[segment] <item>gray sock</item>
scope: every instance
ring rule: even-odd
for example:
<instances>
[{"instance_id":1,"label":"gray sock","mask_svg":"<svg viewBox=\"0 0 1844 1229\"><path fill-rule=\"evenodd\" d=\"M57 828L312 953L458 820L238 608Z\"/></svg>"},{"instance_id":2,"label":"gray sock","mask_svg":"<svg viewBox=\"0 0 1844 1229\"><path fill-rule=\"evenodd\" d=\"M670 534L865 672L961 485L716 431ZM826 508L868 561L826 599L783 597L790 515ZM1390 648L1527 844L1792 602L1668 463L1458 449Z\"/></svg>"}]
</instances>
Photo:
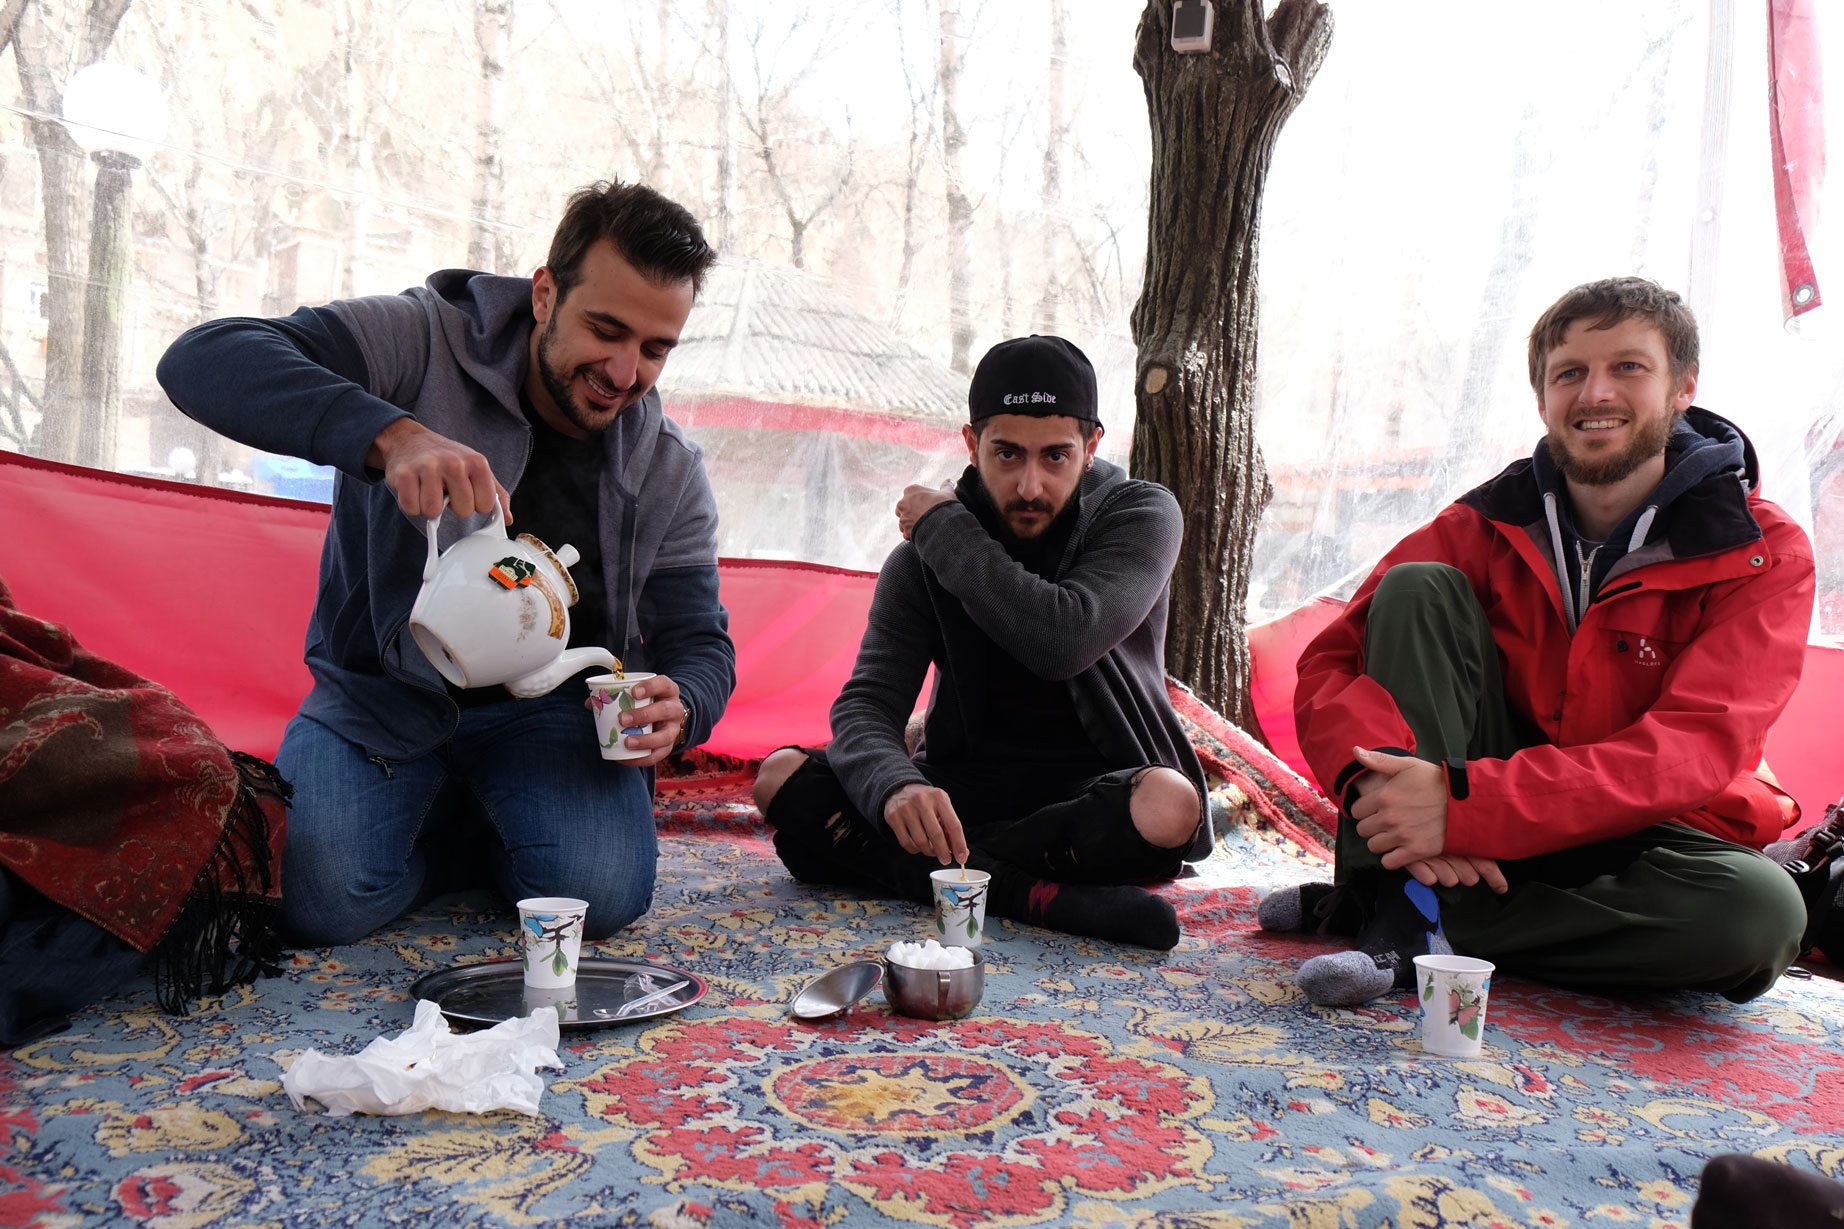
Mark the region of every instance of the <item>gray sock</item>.
<instances>
[{"instance_id":1,"label":"gray sock","mask_svg":"<svg viewBox=\"0 0 1844 1229\"><path fill-rule=\"evenodd\" d=\"M1320 917L1316 911L1335 890L1332 884L1315 882L1274 889L1259 902L1257 915L1258 925L1264 931L1279 933L1305 932L1320 926Z\"/></svg>"},{"instance_id":2,"label":"gray sock","mask_svg":"<svg viewBox=\"0 0 1844 1229\"><path fill-rule=\"evenodd\" d=\"M1273 890L1259 901L1257 916L1258 926L1265 931L1283 933L1298 932L1304 928L1304 913L1301 887L1297 885Z\"/></svg>"},{"instance_id":3,"label":"gray sock","mask_svg":"<svg viewBox=\"0 0 1844 1229\"><path fill-rule=\"evenodd\" d=\"M1302 963L1295 982L1314 1005L1342 1007L1360 1006L1390 992L1395 987L1396 970L1393 964L1379 964L1377 958L1360 951L1345 951L1316 956Z\"/></svg>"}]
</instances>

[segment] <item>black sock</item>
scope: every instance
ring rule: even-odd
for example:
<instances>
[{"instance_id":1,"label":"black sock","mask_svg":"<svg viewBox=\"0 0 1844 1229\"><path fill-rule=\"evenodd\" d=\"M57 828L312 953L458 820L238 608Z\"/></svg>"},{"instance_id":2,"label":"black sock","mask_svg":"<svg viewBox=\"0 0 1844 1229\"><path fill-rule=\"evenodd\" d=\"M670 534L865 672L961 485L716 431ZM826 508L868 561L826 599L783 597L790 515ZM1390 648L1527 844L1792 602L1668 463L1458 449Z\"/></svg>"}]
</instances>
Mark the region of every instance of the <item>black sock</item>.
<instances>
[{"instance_id":1,"label":"black sock","mask_svg":"<svg viewBox=\"0 0 1844 1229\"><path fill-rule=\"evenodd\" d=\"M1414 986L1413 957L1431 952L1450 950L1439 932L1438 904L1431 890L1413 880L1405 871L1379 872L1363 884L1368 913L1355 935L1356 949L1373 957L1379 967L1392 967L1398 990Z\"/></svg>"},{"instance_id":2,"label":"black sock","mask_svg":"<svg viewBox=\"0 0 1844 1229\"><path fill-rule=\"evenodd\" d=\"M988 897L987 913L1066 933L1163 950L1176 946L1181 933L1172 903L1139 887L1059 883L1006 869L994 871Z\"/></svg>"}]
</instances>

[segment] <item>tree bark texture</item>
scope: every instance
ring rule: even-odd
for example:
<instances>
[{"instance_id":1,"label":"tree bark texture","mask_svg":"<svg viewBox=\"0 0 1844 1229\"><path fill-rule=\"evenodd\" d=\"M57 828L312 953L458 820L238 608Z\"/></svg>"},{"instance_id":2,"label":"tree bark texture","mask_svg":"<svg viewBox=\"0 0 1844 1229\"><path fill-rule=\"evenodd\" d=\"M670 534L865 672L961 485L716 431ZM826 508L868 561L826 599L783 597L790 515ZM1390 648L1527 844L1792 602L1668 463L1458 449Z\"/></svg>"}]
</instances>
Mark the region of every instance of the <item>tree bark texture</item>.
<instances>
[{"instance_id":1,"label":"tree bark texture","mask_svg":"<svg viewBox=\"0 0 1844 1229\"><path fill-rule=\"evenodd\" d=\"M81 356L84 287L85 213L89 199L86 155L56 118L31 118L25 126L38 155L47 265L47 329L42 423L37 434L41 454L64 462L78 459L82 385ZM61 115L63 86L75 69L101 57L111 41L129 0L90 0L82 6L29 3L0 15L12 17L11 40L26 107L41 117Z\"/></svg>"},{"instance_id":2,"label":"tree bark texture","mask_svg":"<svg viewBox=\"0 0 1844 1229\"><path fill-rule=\"evenodd\" d=\"M505 78L510 51L512 10L511 0L476 0L474 23L479 76L476 85L473 215L467 260L470 268L502 274L510 273L510 253L504 238L501 215L504 198L504 162L500 151L504 141Z\"/></svg>"},{"instance_id":3,"label":"tree bark texture","mask_svg":"<svg viewBox=\"0 0 1844 1229\"><path fill-rule=\"evenodd\" d=\"M1257 262L1261 198L1276 138L1324 60L1333 33L1330 8L1317 0L1282 0L1264 21L1262 0L1217 0L1213 48L1205 53L1177 53L1170 48L1170 0L1149 0L1139 27L1134 62L1147 98L1152 142L1149 236L1142 293L1131 316L1137 352L1136 421L1130 456L1131 473L1170 488L1185 513L1184 543L1174 573L1166 652L1169 671L1224 716L1260 736L1251 698L1245 607L1256 526L1273 492L1254 432L1257 348Z\"/></svg>"},{"instance_id":4,"label":"tree bark texture","mask_svg":"<svg viewBox=\"0 0 1844 1229\"><path fill-rule=\"evenodd\" d=\"M1060 240L1065 230L1062 196L1062 156L1067 130L1065 91L1067 56L1066 12L1064 0L1050 0L1050 48L1047 74L1048 130L1043 159L1042 182L1043 220L1041 266L1045 280L1033 322L1033 331L1046 334L1058 333L1062 286L1060 271L1066 267L1061 257Z\"/></svg>"},{"instance_id":5,"label":"tree bark texture","mask_svg":"<svg viewBox=\"0 0 1844 1229\"><path fill-rule=\"evenodd\" d=\"M959 116L958 89L965 49L959 26L959 0L940 0L940 46L938 62L938 89L942 112L941 126L948 221L948 267L951 353L950 365L957 373L972 373L971 352L974 333L971 302L973 205L966 192L962 166L966 135Z\"/></svg>"},{"instance_id":6,"label":"tree bark texture","mask_svg":"<svg viewBox=\"0 0 1844 1229\"><path fill-rule=\"evenodd\" d=\"M139 160L119 153L105 152L92 156L99 166L94 191L87 289L83 309L82 425L77 456L81 464L102 469L115 469L122 403L120 381L123 339L123 303L132 263L132 235L130 225L131 179Z\"/></svg>"}]
</instances>

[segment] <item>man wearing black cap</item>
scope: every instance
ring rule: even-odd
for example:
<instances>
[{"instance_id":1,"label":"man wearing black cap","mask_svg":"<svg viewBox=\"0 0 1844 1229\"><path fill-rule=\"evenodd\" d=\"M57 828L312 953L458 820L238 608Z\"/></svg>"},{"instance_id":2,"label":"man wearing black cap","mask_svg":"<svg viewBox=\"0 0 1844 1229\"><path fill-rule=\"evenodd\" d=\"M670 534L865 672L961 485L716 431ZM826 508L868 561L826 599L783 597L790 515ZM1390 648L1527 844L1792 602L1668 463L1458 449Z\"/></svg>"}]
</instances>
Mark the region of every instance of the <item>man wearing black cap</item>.
<instances>
[{"instance_id":1,"label":"man wearing black cap","mask_svg":"<svg viewBox=\"0 0 1844 1229\"><path fill-rule=\"evenodd\" d=\"M858 886L927 903L930 870L955 862L992 873L986 912L1067 932L1164 949L1180 937L1173 905L1136 885L1166 879L1208 851L1203 772L1165 691L1163 656L1171 574L1182 535L1182 514L1170 493L1099 458L1096 375L1082 351L1060 337L1034 336L1000 343L981 360L970 386L969 467L953 488L908 487L895 510L903 536L881 571L855 670L830 712L835 741L826 749L782 748L764 761L755 791L784 864L800 880ZM931 663L938 676L915 753L906 748L905 728Z\"/></svg>"}]
</instances>

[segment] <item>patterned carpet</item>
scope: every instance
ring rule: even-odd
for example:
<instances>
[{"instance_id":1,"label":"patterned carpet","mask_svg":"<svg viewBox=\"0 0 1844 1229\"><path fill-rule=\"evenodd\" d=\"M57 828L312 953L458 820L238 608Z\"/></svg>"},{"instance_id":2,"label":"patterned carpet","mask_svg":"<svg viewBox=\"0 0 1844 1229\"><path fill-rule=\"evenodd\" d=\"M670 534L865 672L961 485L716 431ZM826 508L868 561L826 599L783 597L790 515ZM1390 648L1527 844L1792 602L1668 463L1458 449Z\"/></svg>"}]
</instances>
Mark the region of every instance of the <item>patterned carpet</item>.
<instances>
[{"instance_id":1,"label":"patterned carpet","mask_svg":"<svg viewBox=\"0 0 1844 1229\"><path fill-rule=\"evenodd\" d=\"M877 994L841 1021L806 1027L785 1014L794 992L820 971L923 934L920 909L802 888L786 876L741 798L746 774L680 780L662 814L662 877L653 913L594 953L679 963L711 981L705 1000L662 1021L568 1034L536 1120L508 1113L335 1119L293 1109L278 1085L283 1067L305 1047L344 1054L410 1023L409 984L425 972L515 951L511 911L485 896L449 897L360 945L294 954L282 974L172 1020L154 1010L148 985L98 1006L62 1035L0 1056L0 1225L296 1226L371 1225L950 1226L1053 1224L1183 1227L1686 1226L1701 1163L1719 1152L1755 1152L1838 1177L1844 1162L1844 989L1829 979L1788 980L1748 1006L1693 995L1624 1003L1501 977L1493 987L1484 1053L1476 1060L1439 1060L1422 1053L1409 994L1357 1011L1312 1010L1291 987L1291 972L1316 943L1255 933L1253 906L1266 887L1324 873L1300 800L1249 799L1225 780L1213 797L1225 839L1200 876L1169 886L1186 928L1180 948L1159 954L994 923L984 1005L965 1021L938 1025L893 1018ZM1235 748L1219 746L1219 766L1237 769Z\"/></svg>"}]
</instances>

